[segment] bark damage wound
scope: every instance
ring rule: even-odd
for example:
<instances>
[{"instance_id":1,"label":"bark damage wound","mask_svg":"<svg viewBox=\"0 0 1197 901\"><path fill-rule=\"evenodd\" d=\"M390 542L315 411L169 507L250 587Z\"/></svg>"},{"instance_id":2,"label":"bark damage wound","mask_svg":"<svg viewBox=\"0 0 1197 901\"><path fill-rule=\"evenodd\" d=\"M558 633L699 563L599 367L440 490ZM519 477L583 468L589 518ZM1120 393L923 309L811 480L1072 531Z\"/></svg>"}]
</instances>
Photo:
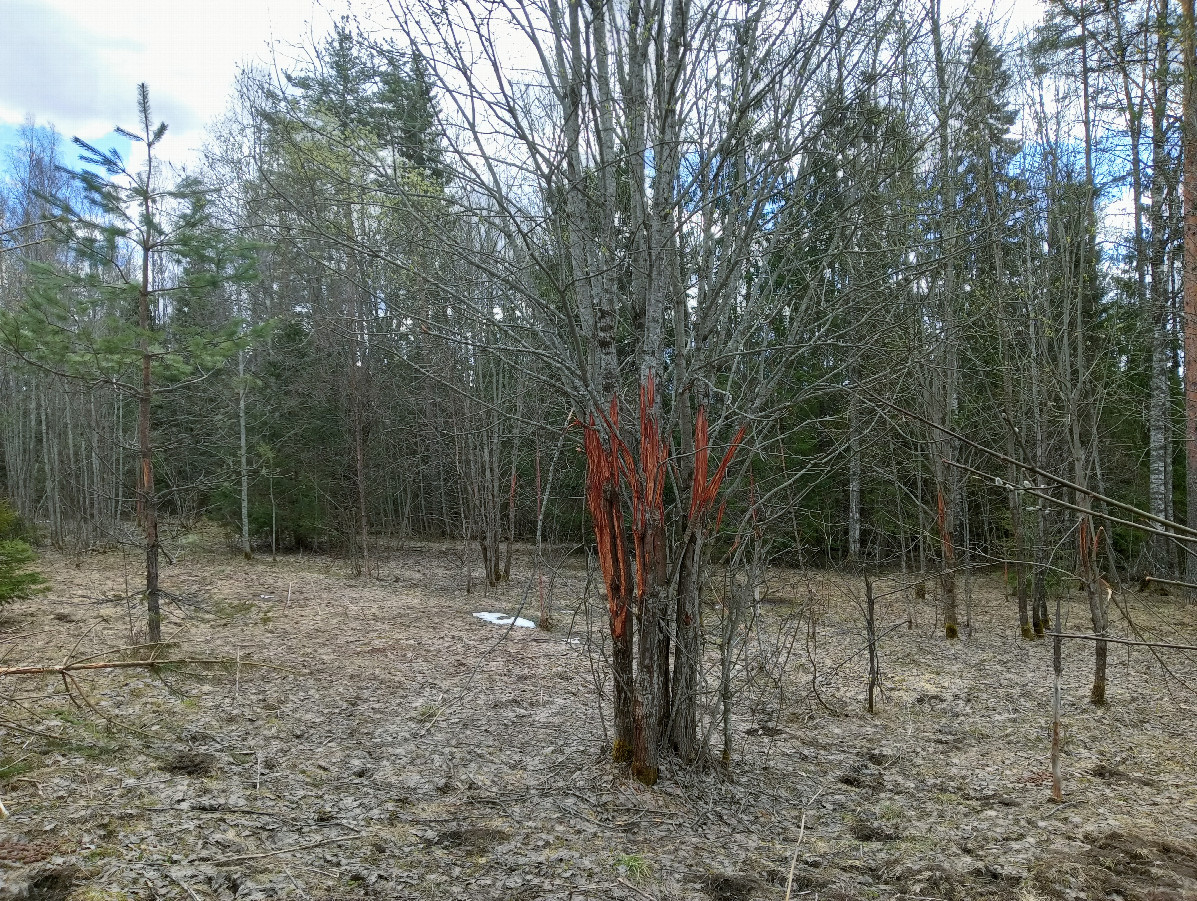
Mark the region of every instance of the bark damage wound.
<instances>
[{"instance_id":1,"label":"bark damage wound","mask_svg":"<svg viewBox=\"0 0 1197 901\"><path fill-rule=\"evenodd\" d=\"M652 373L648 373L640 388L639 445L633 450L619 438L618 399L614 396L601 425L592 412L585 428L584 445L587 461L587 495L607 596L614 649L613 670L615 685L615 738L612 751L615 760L632 763L633 776L646 784L654 784L659 774L659 755L673 723L673 743L683 758L692 757L692 716L671 705L670 644L666 607L670 588L667 565L664 490L671 444L661 431L661 416ZM694 546L733 458L746 433L746 426L739 429L714 475L709 478L709 428L704 408L699 409L695 425L695 462L690 499L686 547L680 552L694 556ZM620 505L619 479L621 469L630 489L636 574L634 623L629 617L631 594L630 570ZM672 688L681 687L687 699L693 694L692 679L679 670L692 665L693 652L682 653L686 636L680 636ZM679 591L678 623L693 628L697 612L685 607ZM632 645L633 630L639 630L639 667L633 674Z\"/></svg>"},{"instance_id":2,"label":"bark damage wound","mask_svg":"<svg viewBox=\"0 0 1197 901\"><path fill-rule=\"evenodd\" d=\"M607 434L606 446L593 413L584 430L584 446L587 462L587 503L591 514L598 556L608 600L610 629L612 634L615 695L613 758L619 762L630 761L632 742L631 703L631 624L629 620L629 583L628 562L619 497L618 430L618 401L613 396L608 417L604 417Z\"/></svg>"},{"instance_id":3,"label":"bark damage wound","mask_svg":"<svg viewBox=\"0 0 1197 901\"><path fill-rule=\"evenodd\" d=\"M664 483L670 444L661 435L659 406L655 393L655 378L649 370L640 385L638 461L626 444L620 443L620 461L631 490L633 521L633 542L636 561L636 609L639 649L632 708L633 724L632 773L639 782L652 786L659 777L661 740L667 728L670 711L669 686L670 637L668 629L666 603L668 588L665 543Z\"/></svg>"},{"instance_id":4,"label":"bark damage wound","mask_svg":"<svg viewBox=\"0 0 1197 901\"><path fill-rule=\"evenodd\" d=\"M665 560L663 542L664 507L663 496L669 447L660 435L659 413L656 407L654 376L650 372L640 390L640 465L638 469L629 448L619 441L620 460L632 491L632 498L635 554L637 565L637 597L641 610L647 593L654 587L649 580L663 575Z\"/></svg>"},{"instance_id":5,"label":"bark damage wound","mask_svg":"<svg viewBox=\"0 0 1197 901\"><path fill-rule=\"evenodd\" d=\"M720 486L735 454L746 435L747 427L742 425L733 438L728 450L712 478L708 482L707 477L709 462L709 430L705 407L700 407L697 414L695 428L695 463L689 515L692 522L706 514L711 508Z\"/></svg>"},{"instance_id":6,"label":"bark damage wound","mask_svg":"<svg viewBox=\"0 0 1197 901\"><path fill-rule=\"evenodd\" d=\"M618 427L618 403L613 399L610 406L609 433L610 451L605 446L592 414L584 434L584 445L587 462L587 502L593 521L599 561L608 595L609 611L613 637L620 638L625 634L628 620L626 554L623 535L622 518L619 504Z\"/></svg>"}]
</instances>

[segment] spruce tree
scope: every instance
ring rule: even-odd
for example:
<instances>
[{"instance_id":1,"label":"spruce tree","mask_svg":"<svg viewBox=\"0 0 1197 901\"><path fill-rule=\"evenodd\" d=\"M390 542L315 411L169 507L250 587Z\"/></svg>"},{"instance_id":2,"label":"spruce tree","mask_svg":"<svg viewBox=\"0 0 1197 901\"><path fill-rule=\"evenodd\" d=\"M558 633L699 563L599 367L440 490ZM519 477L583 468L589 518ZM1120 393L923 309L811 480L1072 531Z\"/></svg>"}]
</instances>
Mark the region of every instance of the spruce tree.
<instances>
[{"instance_id":1,"label":"spruce tree","mask_svg":"<svg viewBox=\"0 0 1197 901\"><path fill-rule=\"evenodd\" d=\"M83 202L76 204L60 198L46 198L55 212L55 237L66 263L29 263L30 279L21 305L0 312L0 342L12 355L37 368L93 384L104 383L138 401L136 499L146 565L148 641L161 642L158 503L154 477L155 449L152 415L155 394L203 380L252 339L237 319L216 327L187 327L174 314L222 285L250 281L255 275L252 248L230 238L214 225L207 202L211 190L195 179L184 177L169 186L157 153L168 126L153 125L147 86L138 87L138 130L117 129L118 133L144 149L143 166L134 172L115 149L103 150L75 137L86 168L72 174L82 189Z\"/></svg>"},{"instance_id":2,"label":"spruce tree","mask_svg":"<svg viewBox=\"0 0 1197 901\"><path fill-rule=\"evenodd\" d=\"M6 501L0 499L0 607L13 600L30 598L36 593L45 590L46 579L38 573L29 570L29 564L36 560L36 556L28 543L24 540L25 534L15 513Z\"/></svg>"}]
</instances>

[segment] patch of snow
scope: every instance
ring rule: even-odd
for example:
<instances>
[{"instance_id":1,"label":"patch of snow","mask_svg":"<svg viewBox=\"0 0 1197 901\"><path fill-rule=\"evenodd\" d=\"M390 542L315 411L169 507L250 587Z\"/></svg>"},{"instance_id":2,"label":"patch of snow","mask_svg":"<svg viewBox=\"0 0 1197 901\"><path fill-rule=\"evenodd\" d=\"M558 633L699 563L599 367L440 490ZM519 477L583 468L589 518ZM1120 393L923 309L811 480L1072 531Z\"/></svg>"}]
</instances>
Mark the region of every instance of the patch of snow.
<instances>
[{"instance_id":1,"label":"patch of snow","mask_svg":"<svg viewBox=\"0 0 1197 901\"><path fill-rule=\"evenodd\" d=\"M502 614L490 612L475 612L474 616L496 625L507 626L512 624L513 617ZM531 628L535 628L536 624L532 621L518 617L513 620L516 627Z\"/></svg>"}]
</instances>

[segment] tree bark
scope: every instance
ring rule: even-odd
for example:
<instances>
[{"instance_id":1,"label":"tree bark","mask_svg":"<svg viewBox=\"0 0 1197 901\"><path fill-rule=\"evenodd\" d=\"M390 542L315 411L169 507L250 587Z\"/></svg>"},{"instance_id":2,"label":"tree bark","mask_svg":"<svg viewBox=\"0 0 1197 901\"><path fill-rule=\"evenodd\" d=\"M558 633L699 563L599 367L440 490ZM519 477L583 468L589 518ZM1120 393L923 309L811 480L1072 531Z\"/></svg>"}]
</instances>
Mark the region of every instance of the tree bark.
<instances>
[{"instance_id":1,"label":"tree bark","mask_svg":"<svg viewBox=\"0 0 1197 901\"><path fill-rule=\"evenodd\" d=\"M1166 269L1167 231L1165 227L1165 212L1168 192L1166 175L1170 162L1166 144L1169 67L1168 53L1167 0L1161 0L1157 16L1157 71L1154 85L1156 93L1152 110L1152 160L1150 226L1150 312L1152 332L1151 369L1149 399L1149 509L1154 516L1168 518L1168 502L1171 491L1169 462L1172 450L1172 430L1170 389L1171 343L1169 316L1168 279ZM1172 575L1170 543L1164 535L1151 538L1151 570L1165 577Z\"/></svg>"},{"instance_id":2,"label":"tree bark","mask_svg":"<svg viewBox=\"0 0 1197 901\"><path fill-rule=\"evenodd\" d=\"M1068 429L1075 484L1087 489L1092 455L1088 450L1096 429L1089 388L1087 308L1090 292L1097 287L1090 282L1090 269L1097 270L1096 230L1094 226L1096 195L1091 111L1088 21L1083 1L1080 9L1081 97L1083 120L1086 195L1081 240L1075 243L1080 249L1075 290L1074 326L1075 358L1073 370L1069 374ZM1080 510L1078 518L1082 578L1090 610L1095 635L1104 635L1108 626L1107 597L1100 591L1097 567L1097 544L1099 539L1091 513L1093 500L1088 491L1078 491L1074 502ZM1095 644L1095 671L1091 697L1093 704L1101 704L1105 701L1107 644L1098 640ZM1057 619L1057 633L1061 625Z\"/></svg>"},{"instance_id":3,"label":"tree bark","mask_svg":"<svg viewBox=\"0 0 1197 901\"><path fill-rule=\"evenodd\" d=\"M1182 0L1182 45L1184 65L1183 133L1183 193L1184 243L1183 266L1184 344L1184 387L1186 422L1185 440L1187 523L1190 529L1197 528L1197 365L1192 365L1197 359L1197 68L1194 11L1194 0ZM1197 581L1197 549L1192 542L1188 542L1186 577L1189 582Z\"/></svg>"},{"instance_id":4,"label":"tree bark","mask_svg":"<svg viewBox=\"0 0 1197 901\"><path fill-rule=\"evenodd\" d=\"M140 369L140 390L138 396L138 439L140 463L137 488L139 512L143 530L146 560L146 593L148 620L148 642L155 643L161 642L161 624L159 570L159 540L157 502L151 433L151 419L153 387L152 374L152 357L149 334L153 324L151 317L151 267L153 240L152 225L154 221L149 187L153 182L153 159L147 148L146 189L143 200L142 266L138 300ZM147 117L144 123L147 137L151 131ZM143 108L143 113L148 116L148 106Z\"/></svg>"},{"instance_id":5,"label":"tree bark","mask_svg":"<svg viewBox=\"0 0 1197 901\"><path fill-rule=\"evenodd\" d=\"M938 99L939 200L940 262L939 308L934 313L938 317L940 333L936 338L936 368L932 375L932 417L936 424L949 431L953 426L957 389L957 340L954 310L956 269L955 248L955 161L950 138L952 114L946 62L941 35L942 3L936 0L932 5L930 20ZM958 479L951 465L954 459L955 444L948 431L934 431L932 439L941 549L940 584L942 595L945 636L950 640L958 637L955 567L955 543Z\"/></svg>"},{"instance_id":6,"label":"tree bark","mask_svg":"<svg viewBox=\"0 0 1197 901\"><path fill-rule=\"evenodd\" d=\"M248 560L252 558L249 528L249 501L248 497L249 487L246 415L245 350L238 352L238 405L240 486L241 543L244 559Z\"/></svg>"},{"instance_id":7,"label":"tree bark","mask_svg":"<svg viewBox=\"0 0 1197 901\"><path fill-rule=\"evenodd\" d=\"M633 649L634 625L631 613L631 589L630 566L624 534L619 491L618 432L618 409L613 399L610 412L610 427L601 429L607 432L607 442L603 438L594 416L590 417L584 435L586 458L586 495L608 602L609 625L612 637L612 669L614 688L613 718L614 734L611 757L617 762L631 762L633 749Z\"/></svg>"},{"instance_id":8,"label":"tree bark","mask_svg":"<svg viewBox=\"0 0 1197 901\"><path fill-rule=\"evenodd\" d=\"M151 406L153 389L151 363L151 353L148 334L150 327L150 249L148 239L143 248L142 263L143 267L141 288L139 294L139 312L141 368L140 389L138 400L138 430L139 464L137 490L139 516L143 531L146 560L146 593L148 620L148 642L155 643L161 642L161 621L159 575L159 543L156 495L151 436ZM147 224L150 219L150 204L148 196L144 205Z\"/></svg>"},{"instance_id":9,"label":"tree bark","mask_svg":"<svg viewBox=\"0 0 1197 901\"><path fill-rule=\"evenodd\" d=\"M661 435L661 411L653 374L650 370L640 388L640 459L634 469L629 464L627 475L633 486L634 537L636 560L636 597L639 608L638 656L633 706L634 732L632 775L645 785L654 785L659 776L661 741L669 713L669 652L667 563L665 549L664 486L668 453L667 439Z\"/></svg>"},{"instance_id":10,"label":"tree bark","mask_svg":"<svg viewBox=\"0 0 1197 901\"><path fill-rule=\"evenodd\" d=\"M848 402L849 482L848 525L848 560L854 564L860 563L861 549L861 508L862 468L861 439L859 433L859 414L854 392ZM857 382L856 378L851 379L854 389Z\"/></svg>"},{"instance_id":11,"label":"tree bark","mask_svg":"<svg viewBox=\"0 0 1197 901\"><path fill-rule=\"evenodd\" d=\"M682 548L678 571L675 660L671 691L673 710L670 735L673 747L681 760L688 763L696 760L699 752L697 722L698 665L701 651L700 610L700 556L702 552L700 534L697 528L693 528L690 537Z\"/></svg>"}]
</instances>

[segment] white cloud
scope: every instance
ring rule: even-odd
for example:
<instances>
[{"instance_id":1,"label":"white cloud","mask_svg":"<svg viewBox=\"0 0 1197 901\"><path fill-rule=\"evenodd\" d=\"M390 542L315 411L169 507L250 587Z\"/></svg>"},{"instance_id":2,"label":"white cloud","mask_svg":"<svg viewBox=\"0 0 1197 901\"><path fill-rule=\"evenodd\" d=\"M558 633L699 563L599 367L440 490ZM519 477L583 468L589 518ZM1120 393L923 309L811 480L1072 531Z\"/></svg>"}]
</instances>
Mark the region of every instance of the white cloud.
<instances>
[{"instance_id":1,"label":"white cloud","mask_svg":"<svg viewBox=\"0 0 1197 901\"><path fill-rule=\"evenodd\" d=\"M0 0L4 22L4 51L0 55L0 121L16 124L28 116L55 124L64 135L105 133L117 124L133 129L136 118L136 84L148 82L154 118L171 126L163 151L168 157L180 162L202 142L202 128L225 109L239 65L269 59L272 43L284 49L325 33L333 16L339 15L345 0L86 0Z\"/></svg>"}]
</instances>

